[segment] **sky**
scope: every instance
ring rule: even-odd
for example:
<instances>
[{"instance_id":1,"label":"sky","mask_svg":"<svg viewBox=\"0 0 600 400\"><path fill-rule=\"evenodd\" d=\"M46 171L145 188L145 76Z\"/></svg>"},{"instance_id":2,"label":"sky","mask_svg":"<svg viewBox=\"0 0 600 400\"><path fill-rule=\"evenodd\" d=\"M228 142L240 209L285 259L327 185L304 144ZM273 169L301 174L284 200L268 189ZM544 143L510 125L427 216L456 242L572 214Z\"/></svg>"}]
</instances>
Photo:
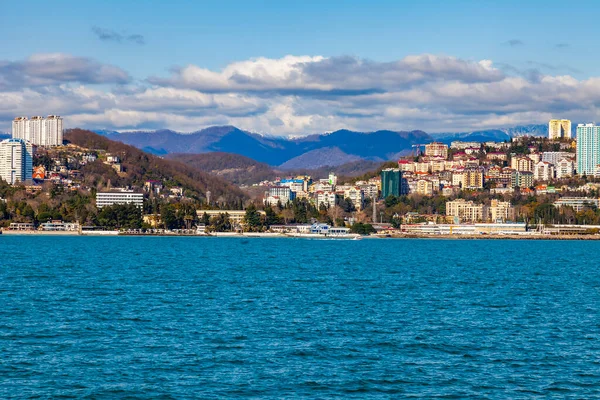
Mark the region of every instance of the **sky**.
<instances>
[{"instance_id":1,"label":"sky","mask_svg":"<svg viewBox=\"0 0 600 400\"><path fill-rule=\"evenodd\" d=\"M230 125L267 135L298 136L344 129L371 131L382 129L445 132L468 131L544 123L553 118L566 118L579 122L600 121L600 55L597 42L600 26L591 22L600 12L600 2L587 1L401 1L191 1L94 1L0 1L0 131L10 132L10 121L16 116L62 114L66 127L118 130L171 129L187 133L214 125Z\"/></svg>"}]
</instances>

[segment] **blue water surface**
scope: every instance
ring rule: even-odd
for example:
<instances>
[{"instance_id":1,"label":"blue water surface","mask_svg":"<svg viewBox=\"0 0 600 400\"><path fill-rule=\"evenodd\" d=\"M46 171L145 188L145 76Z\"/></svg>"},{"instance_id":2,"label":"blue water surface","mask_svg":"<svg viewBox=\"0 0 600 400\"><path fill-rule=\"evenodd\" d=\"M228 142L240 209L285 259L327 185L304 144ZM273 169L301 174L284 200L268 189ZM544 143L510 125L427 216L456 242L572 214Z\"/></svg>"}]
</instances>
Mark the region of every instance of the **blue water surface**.
<instances>
[{"instance_id":1,"label":"blue water surface","mask_svg":"<svg viewBox=\"0 0 600 400\"><path fill-rule=\"evenodd\" d=\"M406 397L487 398L591 398L600 396L600 241L400 240L387 239L354 241L334 240L130 237L22 237L0 236L0 398L294 398L402 398Z\"/></svg>"}]
</instances>

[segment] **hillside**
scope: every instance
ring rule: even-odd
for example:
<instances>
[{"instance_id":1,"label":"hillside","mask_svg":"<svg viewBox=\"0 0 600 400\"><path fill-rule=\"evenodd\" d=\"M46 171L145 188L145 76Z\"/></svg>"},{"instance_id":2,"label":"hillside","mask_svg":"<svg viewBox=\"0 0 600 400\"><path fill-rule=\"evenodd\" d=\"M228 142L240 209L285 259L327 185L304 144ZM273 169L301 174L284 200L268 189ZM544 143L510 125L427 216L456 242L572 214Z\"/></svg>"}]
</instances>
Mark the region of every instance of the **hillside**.
<instances>
[{"instance_id":1,"label":"hillside","mask_svg":"<svg viewBox=\"0 0 600 400\"><path fill-rule=\"evenodd\" d=\"M314 162L316 157L324 153L315 150L339 149L339 155L344 155L326 162L330 165L339 165L358 159L379 161L394 159L397 153L411 149L412 144L429 142L433 138L423 131L399 132L391 131L361 132L341 130L330 133L290 139L263 136L230 126L212 127L188 134L183 134L168 130L162 130L150 132L128 132L124 133L101 131L101 133L113 140L117 140L154 154L223 152L239 154L272 166L280 166L295 158L306 155L300 162L305 165L317 166L324 165ZM294 161L289 167L300 165Z\"/></svg>"},{"instance_id":2,"label":"hillside","mask_svg":"<svg viewBox=\"0 0 600 400\"><path fill-rule=\"evenodd\" d=\"M73 129L65 131L65 141L84 148L95 150L102 150L120 157L125 174L119 175L109 166L104 164L98 160L85 166L83 172L87 179L106 180L110 179L112 186L135 186L140 187L148 180L158 180L171 183L176 186L180 186L189 192L191 197L206 198L206 191L210 191L213 199L219 199L224 202L235 204L245 200L246 196L241 190L224 180L193 168L180 162L172 160L166 160L154 155L148 154L132 146L111 140L106 137L89 131L78 129Z\"/></svg>"},{"instance_id":3,"label":"hillside","mask_svg":"<svg viewBox=\"0 0 600 400\"><path fill-rule=\"evenodd\" d=\"M250 158L236 154L219 152L199 154L176 153L167 155L167 159L178 161L192 168L221 177L229 182L236 184L250 184L259 182L265 180L272 180L279 174L273 168L266 164L258 162Z\"/></svg>"},{"instance_id":4,"label":"hillside","mask_svg":"<svg viewBox=\"0 0 600 400\"><path fill-rule=\"evenodd\" d=\"M166 155L167 159L178 161L192 168L218 176L232 183L237 185L258 183L265 180L274 180L278 177L300 175L309 175L316 178L325 177L331 172L343 177L353 177L375 171L381 166L381 162L362 160L350 162L335 166L322 166L318 168L297 168L286 170L271 167L265 164L237 154L216 152L217 153L193 154L179 153Z\"/></svg>"}]
</instances>

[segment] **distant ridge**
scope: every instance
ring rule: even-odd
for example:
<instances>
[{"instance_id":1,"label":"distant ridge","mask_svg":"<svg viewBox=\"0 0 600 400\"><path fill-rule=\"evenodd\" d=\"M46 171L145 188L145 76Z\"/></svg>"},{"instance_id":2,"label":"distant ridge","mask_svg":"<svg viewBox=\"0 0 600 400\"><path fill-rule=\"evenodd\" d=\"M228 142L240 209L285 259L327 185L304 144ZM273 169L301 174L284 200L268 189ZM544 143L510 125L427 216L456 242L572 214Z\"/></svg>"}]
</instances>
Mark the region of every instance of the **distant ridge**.
<instances>
[{"instance_id":1,"label":"distant ridge","mask_svg":"<svg viewBox=\"0 0 600 400\"><path fill-rule=\"evenodd\" d=\"M150 153L161 156L177 153L199 154L217 152L238 154L268 165L287 169L308 168L312 169L326 166L335 166L358 160L365 160L378 162L394 160L402 155L411 154L413 144L422 144L435 140L447 143L457 140L481 142L490 141L510 141L512 137L525 135L540 136L548 136L548 124L531 124L499 129L494 129L466 132L428 133L419 130L409 131L398 131L382 130L371 132L359 132L343 129L328 133L315 134L299 138L288 138L265 136L242 130L234 126L214 126L190 133L182 133L168 130L120 132L109 130L94 131L113 140L129 144ZM577 124L573 122L573 132Z\"/></svg>"},{"instance_id":2,"label":"distant ridge","mask_svg":"<svg viewBox=\"0 0 600 400\"><path fill-rule=\"evenodd\" d=\"M338 165L357 160L366 160L379 161L392 159L401 151L411 149L413 144L431 141L433 137L422 131L398 132L386 130L371 132L357 132L346 130L340 130L325 134L312 135L301 138L290 139L262 136L258 134L241 130L232 126L215 126L191 133L184 134L169 130L128 132L96 131L100 134L121 142L132 145L145 151L162 156L173 153L196 153L223 152L239 154L272 166L284 165L291 160L309 153L306 157L299 159L298 163L287 164L287 167L296 167L304 161L312 166ZM336 148L336 157L331 157L327 160L316 160L311 157L324 157L325 152L316 150Z\"/></svg>"}]
</instances>

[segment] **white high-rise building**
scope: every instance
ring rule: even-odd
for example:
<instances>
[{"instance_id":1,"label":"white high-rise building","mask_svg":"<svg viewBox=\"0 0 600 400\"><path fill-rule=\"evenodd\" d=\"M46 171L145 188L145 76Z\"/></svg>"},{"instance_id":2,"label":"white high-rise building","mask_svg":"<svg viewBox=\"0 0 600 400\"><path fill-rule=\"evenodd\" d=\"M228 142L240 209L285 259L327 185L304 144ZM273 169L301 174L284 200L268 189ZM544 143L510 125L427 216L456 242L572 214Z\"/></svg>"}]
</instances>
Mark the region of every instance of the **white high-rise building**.
<instances>
[{"instance_id":1,"label":"white high-rise building","mask_svg":"<svg viewBox=\"0 0 600 400\"><path fill-rule=\"evenodd\" d=\"M12 125L12 138L19 139L27 140L29 136L29 121L27 117L18 117L13 120Z\"/></svg>"},{"instance_id":2,"label":"white high-rise building","mask_svg":"<svg viewBox=\"0 0 600 400\"><path fill-rule=\"evenodd\" d=\"M33 148L32 144L21 139L7 139L0 142L0 178L11 184L27 181L32 179L33 158Z\"/></svg>"},{"instance_id":3,"label":"white high-rise building","mask_svg":"<svg viewBox=\"0 0 600 400\"><path fill-rule=\"evenodd\" d=\"M596 126L592 124L578 124L577 129L577 143L576 152L577 174L582 175L594 175L597 167L600 163L600 126Z\"/></svg>"},{"instance_id":4,"label":"white high-rise building","mask_svg":"<svg viewBox=\"0 0 600 400\"><path fill-rule=\"evenodd\" d=\"M12 127L12 137L16 139L22 139L38 146L58 146L63 144L63 119L59 116L51 115L46 118L39 116L34 116L28 119L27 117L18 117L13 120Z\"/></svg>"},{"instance_id":5,"label":"white high-rise building","mask_svg":"<svg viewBox=\"0 0 600 400\"><path fill-rule=\"evenodd\" d=\"M50 115L44 119L44 134L42 137L42 146L59 146L63 144L63 119L59 116L54 115Z\"/></svg>"}]
</instances>

